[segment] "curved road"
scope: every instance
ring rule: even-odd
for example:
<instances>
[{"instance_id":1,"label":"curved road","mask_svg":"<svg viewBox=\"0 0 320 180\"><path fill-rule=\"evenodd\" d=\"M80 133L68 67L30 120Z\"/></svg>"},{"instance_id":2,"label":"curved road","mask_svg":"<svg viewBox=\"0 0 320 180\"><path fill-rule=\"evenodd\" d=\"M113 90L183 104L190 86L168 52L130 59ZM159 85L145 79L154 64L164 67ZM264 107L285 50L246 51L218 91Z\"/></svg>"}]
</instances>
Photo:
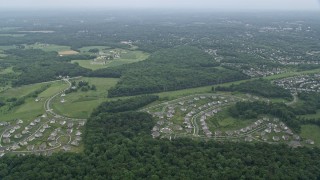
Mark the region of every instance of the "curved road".
<instances>
[{"instance_id":1,"label":"curved road","mask_svg":"<svg viewBox=\"0 0 320 180\"><path fill-rule=\"evenodd\" d=\"M53 115L51 116L57 117L68 120L80 121L84 121L87 119L79 119L66 117L62 115L55 113L51 107L50 106L53 99L58 96L62 94L67 90L71 88L72 85L68 78L66 78L62 80L64 81L68 84L68 88L65 88L67 89L61 91L47 99L44 104L44 108L48 114ZM77 76L76 78L78 78Z\"/></svg>"}]
</instances>

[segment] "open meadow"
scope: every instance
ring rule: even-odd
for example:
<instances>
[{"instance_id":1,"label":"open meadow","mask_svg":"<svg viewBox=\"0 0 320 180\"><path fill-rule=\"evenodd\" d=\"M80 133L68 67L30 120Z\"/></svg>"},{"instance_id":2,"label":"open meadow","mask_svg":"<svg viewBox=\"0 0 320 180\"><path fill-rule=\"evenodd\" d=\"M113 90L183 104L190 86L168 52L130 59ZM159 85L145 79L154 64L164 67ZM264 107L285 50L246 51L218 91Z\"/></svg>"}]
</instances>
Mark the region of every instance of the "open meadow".
<instances>
[{"instance_id":1,"label":"open meadow","mask_svg":"<svg viewBox=\"0 0 320 180\"><path fill-rule=\"evenodd\" d=\"M83 54L96 55L98 59L92 60L73 60L72 63L77 63L82 67L89 69L95 70L110 67L119 66L125 64L133 63L145 60L149 57L149 54L141 51L132 50L118 49L110 49L110 47L106 46L90 46L88 47L84 47L79 49L82 55ZM99 52L96 53L90 52L90 50L94 50L93 49Z\"/></svg>"},{"instance_id":2,"label":"open meadow","mask_svg":"<svg viewBox=\"0 0 320 180\"><path fill-rule=\"evenodd\" d=\"M75 81L77 82L81 81L85 81L89 83L89 85L95 85L97 90L82 91L78 88L77 92L71 92L62 98L66 101L62 104L61 101L62 97L58 97L54 99L52 106L54 110L58 113L68 117L81 118L88 118L93 110L95 108L103 102L107 100L108 90L115 85L118 81L118 79L112 78L82 78Z\"/></svg>"}]
</instances>

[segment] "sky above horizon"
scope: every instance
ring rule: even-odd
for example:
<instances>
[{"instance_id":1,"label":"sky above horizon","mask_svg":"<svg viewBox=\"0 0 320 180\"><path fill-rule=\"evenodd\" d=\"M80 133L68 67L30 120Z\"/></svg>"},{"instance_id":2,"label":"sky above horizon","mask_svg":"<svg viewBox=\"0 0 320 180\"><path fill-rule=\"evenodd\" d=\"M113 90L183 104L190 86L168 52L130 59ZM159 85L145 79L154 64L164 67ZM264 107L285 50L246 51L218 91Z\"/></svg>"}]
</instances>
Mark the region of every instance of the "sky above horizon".
<instances>
[{"instance_id":1,"label":"sky above horizon","mask_svg":"<svg viewBox=\"0 0 320 180\"><path fill-rule=\"evenodd\" d=\"M300 10L320 10L320 0L0 0L0 8L5 9L15 9L13 8L22 9L30 9L34 8L39 9L46 8L75 8L73 9L82 8L124 8L128 9L133 8L159 8L188 9L209 9L232 10Z\"/></svg>"}]
</instances>

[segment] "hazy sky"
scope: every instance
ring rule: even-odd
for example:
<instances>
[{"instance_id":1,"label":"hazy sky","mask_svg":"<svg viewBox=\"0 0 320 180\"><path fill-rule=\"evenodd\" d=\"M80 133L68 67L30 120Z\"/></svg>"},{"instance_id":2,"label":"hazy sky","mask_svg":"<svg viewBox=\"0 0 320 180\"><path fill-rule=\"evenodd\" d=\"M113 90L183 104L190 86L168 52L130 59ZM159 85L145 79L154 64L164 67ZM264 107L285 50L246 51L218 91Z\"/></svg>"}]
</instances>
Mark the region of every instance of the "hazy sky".
<instances>
[{"instance_id":1,"label":"hazy sky","mask_svg":"<svg viewBox=\"0 0 320 180\"><path fill-rule=\"evenodd\" d=\"M33 8L71 8L69 7L80 8L124 8L179 8L212 9L235 10L242 10L246 9L261 10L259 9L268 10L315 10L320 9L319 0L0 0L0 8L24 8L28 9Z\"/></svg>"}]
</instances>

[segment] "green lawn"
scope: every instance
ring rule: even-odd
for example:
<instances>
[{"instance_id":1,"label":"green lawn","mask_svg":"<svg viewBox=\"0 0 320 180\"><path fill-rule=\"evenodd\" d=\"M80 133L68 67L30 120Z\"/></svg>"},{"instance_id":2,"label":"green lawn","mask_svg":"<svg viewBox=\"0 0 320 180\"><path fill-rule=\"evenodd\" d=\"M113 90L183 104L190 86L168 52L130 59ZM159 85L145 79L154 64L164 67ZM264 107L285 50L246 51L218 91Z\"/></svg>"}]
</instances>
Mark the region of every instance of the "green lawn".
<instances>
[{"instance_id":1,"label":"green lawn","mask_svg":"<svg viewBox=\"0 0 320 180\"><path fill-rule=\"evenodd\" d=\"M108 90L109 89L114 86L118 81L118 79L112 78L82 78L76 81L78 81L82 80L87 81L88 81L90 85L95 85L97 89L96 91L92 91L92 90L85 92L78 90L77 92L73 92L69 94L68 93L66 97L63 98L67 101L64 103L60 103L61 97L57 97L53 102L52 106L57 113L70 117L81 118L88 118L93 110L95 108L103 102L107 100L107 96Z\"/></svg>"},{"instance_id":2,"label":"green lawn","mask_svg":"<svg viewBox=\"0 0 320 180\"><path fill-rule=\"evenodd\" d=\"M320 147L320 127L316 125L303 125L301 131L301 137L303 137L305 139L310 139L314 141L316 146Z\"/></svg>"}]
</instances>

